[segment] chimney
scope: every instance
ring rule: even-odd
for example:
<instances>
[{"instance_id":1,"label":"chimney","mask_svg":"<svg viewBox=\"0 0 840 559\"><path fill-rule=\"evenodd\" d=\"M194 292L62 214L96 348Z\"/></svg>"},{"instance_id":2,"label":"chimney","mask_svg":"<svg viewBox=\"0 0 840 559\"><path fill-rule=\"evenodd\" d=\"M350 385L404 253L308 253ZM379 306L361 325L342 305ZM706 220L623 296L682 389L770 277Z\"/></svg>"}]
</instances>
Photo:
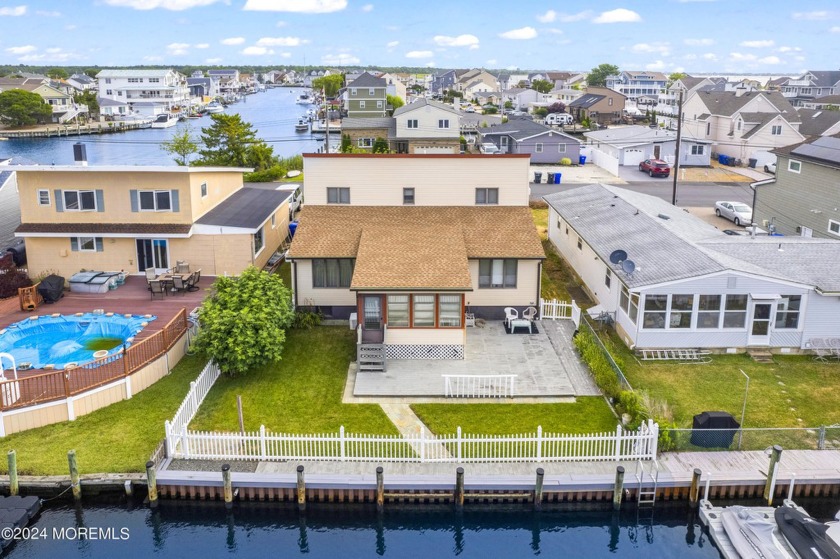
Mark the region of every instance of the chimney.
<instances>
[{"instance_id":1,"label":"chimney","mask_svg":"<svg viewBox=\"0 0 840 559\"><path fill-rule=\"evenodd\" d=\"M740 97L745 93L747 92L747 88L742 84L739 84L735 89L735 95L736 97Z\"/></svg>"},{"instance_id":2,"label":"chimney","mask_svg":"<svg viewBox=\"0 0 840 559\"><path fill-rule=\"evenodd\" d=\"M75 165L80 166L86 166L88 165L86 153L86 145L80 142L78 142L73 145L73 149Z\"/></svg>"}]
</instances>

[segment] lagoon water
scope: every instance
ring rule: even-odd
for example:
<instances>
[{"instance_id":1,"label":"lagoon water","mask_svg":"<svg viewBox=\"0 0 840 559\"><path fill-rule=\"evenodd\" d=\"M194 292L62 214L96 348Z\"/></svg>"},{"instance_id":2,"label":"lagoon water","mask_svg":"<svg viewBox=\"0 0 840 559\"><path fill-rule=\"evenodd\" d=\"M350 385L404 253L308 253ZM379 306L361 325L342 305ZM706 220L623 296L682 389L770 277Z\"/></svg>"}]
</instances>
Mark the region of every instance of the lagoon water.
<instances>
[{"instance_id":1,"label":"lagoon water","mask_svg":"<svg viewBox=\"0 0 840 559\"><path fill-rule=\"evenodd\" d=\"M324 558L437 558L454 557L487 559L541 556L551 557L676 558L719 558L719 552L684 506L637 511L634 506L620 513L543 510L537 514L524 505L467 507L460 515L448 506L427 505L420 507L388 506L380 518L371 505L311 505L302 516L290 505L261 503L238 504L230 514L220 502L162 501L157 512L141 505L49 506L32 526L47 536L43 539L17 542L7 555L13 559L57 557L70 558L233 558L293 557ZM92 529L99 539L79 539L80 528Z\"/></svg>"},{"instance_id":2,"label":"lagoon water","mask_svg":"<svg viewBox=\"0 0 840 559\"><path fill-rule=\"evenodd\" d=\"M43 165L73 164L72 145L77 142L85 143L89 165L175 165L173 157L160 148L160 144L188 127L192 128L195 137L199 137L202 127L209 127L212 121L208 115L198 119L180 122L176 126L164 129L150 129L135 130L119 133L47 138L15 139L0 142L0 159L19 157ZM242 100L227 107L225 114L239 113L244 121L252 124L258 136L274 148L275 155L286 157L316 150L325 143L309 133L295 133L294 125L310 106L296 104L295 100L302 90L298 88L275 88L247 96ZM339 141L337 135L333 134L331 140Z\"/></svg>"}]
</instances>

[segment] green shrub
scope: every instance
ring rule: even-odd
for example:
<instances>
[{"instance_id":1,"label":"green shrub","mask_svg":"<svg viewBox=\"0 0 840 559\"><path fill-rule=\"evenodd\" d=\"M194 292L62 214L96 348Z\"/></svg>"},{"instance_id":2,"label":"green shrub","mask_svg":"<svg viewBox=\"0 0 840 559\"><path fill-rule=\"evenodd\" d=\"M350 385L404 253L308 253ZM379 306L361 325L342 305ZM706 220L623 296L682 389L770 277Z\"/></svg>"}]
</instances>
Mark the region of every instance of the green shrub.
<instances>
[{"instance_id":1,"label":"green shrub","mask_svg":"<svg viewBox=\"0 0 840 559\"><path fill-rule=\"evenodd\" d=\"M320 324L323 318L320 312L307 311L303 310L299 310L295 312L293 328L309 330Z\"/></svg>"},{"instance_id":2,"label":"green shrub","mask_svg":"<svg viewBox=\"0 0 840 559\"><path fill-rule=\"evenodd\" d=\"M287 172L285 168L279 165L275 165L264 170L245 174L243 177L244 182L250 182L254 183L275 181L285 177Z\"/></svg>"},{"instance_id":3,"label":"green shrub","mask_svg":"<svg viewBox=\"0 0 840 559\"><path fill-rule=\"evenodd\" d=\"M570 166L571 164L571 159L569 158L562 158L560 161L560 165L565 166Z\"/></svg>"},{"instance_id":4,"label":"green shrub","mask_svg":"<svg viewBox=\"0 0 840 559\"><path fill-rule=\"evenodd\" d=\"M625 390L619 394L618 402L616 407L619 413L629 415L629 420L626 426L627 429L636 430L648 417L648 412L645 407L641 396L633 391Z\"/></svg>"},{"instance_id":5,"label":"green shrub","mask_svg":"<svg viewBox=\"0 0 840 559\"><path fill-rule=\"evenodd\" d=\"M591 332L587 330L580 330L573 340L584 362L588 365L599 388L609 397L617 399L621 391L620 385L616 374Z\"/></svg>"}]
</instances>

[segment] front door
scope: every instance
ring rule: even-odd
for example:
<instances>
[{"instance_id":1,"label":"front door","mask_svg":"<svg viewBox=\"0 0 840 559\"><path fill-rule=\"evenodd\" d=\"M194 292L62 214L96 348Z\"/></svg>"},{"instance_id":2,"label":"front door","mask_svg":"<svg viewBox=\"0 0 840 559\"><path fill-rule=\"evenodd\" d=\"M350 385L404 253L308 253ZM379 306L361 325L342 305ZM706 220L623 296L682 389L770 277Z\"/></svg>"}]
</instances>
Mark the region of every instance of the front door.
<instances>
[{"instance_id":1,"label":"front door","mask_svg":"<svg viewBox=\"0 0 840 559\"><path fill-rule=\"evenodd\" d=\"M384 339L382 301L382 296L378 295L365 295L363 298L363 319L362 323L363 327L362 337L362 341L366 343L382 343Z\"/></svg>"},{"instance_id":2,"label":"front door","mask_svg":"<svg viewBox=\"0 0 840 559\"><path fill-rule=\"evenodd\" d=\"M168 242L164 239L136 239L136 245L137 253L138 271L143 272L147 269L154 269L157 274L165 273L170 267L168 261Z\"/></svg>"},{"instance_id":3,"label":"front door","mask_svg":"<svg viewBox=\"0 0 840 559\"><path fill-rule=\"evenodd\" d=\"M763 345L765 346L770 344L770 332L772 315L775 303L763 302L754 302L753 305L749 334L749 345Z\"/></svg>"},{"instance_id":4,"label":"front door","mask_svg":"<svg viewBox=\"0 0 840 559\"><path fill-rule=\"evenodd\" d=\"M660 159L661 147L660 145L655 145L654 148L654 159Z\"/></svg>"}]
</instances>

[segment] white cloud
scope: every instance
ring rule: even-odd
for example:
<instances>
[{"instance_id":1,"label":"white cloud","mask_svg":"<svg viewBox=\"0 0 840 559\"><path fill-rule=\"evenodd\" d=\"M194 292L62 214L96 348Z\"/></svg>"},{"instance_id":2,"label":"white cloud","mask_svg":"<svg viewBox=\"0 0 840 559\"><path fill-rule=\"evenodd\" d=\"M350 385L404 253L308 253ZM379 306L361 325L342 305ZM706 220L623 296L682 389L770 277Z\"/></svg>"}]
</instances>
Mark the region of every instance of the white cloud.
<instances>
[{"instance_id":1,"label":"white cloud","mask_svg":"<svg viewBox=\"0 0 840 559\"><path fill-rule=\"evenodd\" d=\"M231 37L233 38L228 38L221 40L221 44L226 45L239 45L244 43L246 38L242 37Z\"/></svg>"},{"instance_id":2,"label":"white cloud","mask_svg":"<svg viewBox=\"0 0 840 559\"><path fill-rule=\"evenodd\" d=\"M217 58L209 58L205 59L205 63L207 64L211 64L212 65L221 63L224 60L221 58L215 57Z\"/></svg>"},{"instance_id":3,"label":"white cloud","mask_svg":"<svg viewBox=\"0 0 840 559\"><path fill-rule=\"evenodd\" d=\"M762 58L757 61L760 63L770 65L774 65L781 64L782 61L777 57L775 56L768 56Z\"/></svg>"},{"instance_id":4,"label":"white cloud","mask_svg":"<svg viewBox=\"0 0 840 559\"><path fill-rule=\"evenodd\" d=\"M391 41L386 44L387 48L393 48L399 45L400 44L399 41L394 40L396 41Z\"/></svg>"},{"instance_id":5,"label":"white cloud","mask_svg":"<svg viewBox=\"0 0 840 559\"><path fill-rule=\"evenodd\" d=\"M840 26L835 26L830 29L831 34L832 33L840 33Z\"/></svg>"},{"instance_id":6,"label":"white cloud","mask_svg":"<svg viewBox=\"0 0 840 559\"><path fill-rule=\"evenodd\" d=\"M27 10L27 5L20 5L22 6L10 7L4 7L0 8L0 16L24 16Z\"/></svg>"},{"instance_id":7,"label":"white cloud","mask_svg":"<svg viewBox=\"0 0 840 559\"><path fill-rule=\"evenodd\" d=\"M757 58L757 56L753 54L745 54L736 52L732 52L729 56L731 60L740 62L744 62L755 61Z\"/></svg>"},{"instance_id":8,"label":"white cloud","mask_svg":"<svg viewBox=\"0 0 840 559\"><path fill-rule=\"evenodd\" d=\"M263 46L249 46L242 50L241 54L252 56L250 55L255 55L257 56L269 54L274 54L274 51Z\"/></svg>"},{"instance_id":9,"label":"white cloud","mask_svg":"<svg viewBox=\"0 0 840 559\"><path fill-rule=\"evenodd\" d=\"M590 10L586 10L575 14L558 14L557 21L564 23L571 23L585 20L590 18L594 13Z\"/></svg>"},{"instance_id":10,"label":"white cloud","mask_svg":"<svg viewBox=\"0 0 840 559\"><path fill-rule=\"evenodd\" d=\"M292 57L292 53L290 52L282 52L278 55L282 58L283 58L287 59Z\"/></svg>"},{"instance_id":11,"label":"white cloud","mask_svg":"<svg viewBox=\"0 0 840 559\"><path fill-rule=\"evenodd\" d=\"M800 52L803 50L799 47L795 47L784 46L777 48L777 51L781 53L796 52ZM840 31L840 27L837 27L838 31Z\"/></svg>"},{"instance_id":12,"label":"white cloud","mask_svg":"<svg viewBox=\"0 0 840 559\"><path fill-rule=\"evenodd\" d=\"M827 11L812 11L810 12L797 12L793 13L793 18L799 20L803 20L820 21L830 19L832 18L832 13Z\"/></svg>"},{"instance_id":13,"label":"white cloud","mask_svg":"<svg viewBox=\"0 0 840 559\"><path fill-rule=\"evenodd\" d=\"M545 31L551 34L563 34L563 32L561 29L553 28L549 28L545 30Z\"/></svg>"},{"instance_id":14,"label":"white cloud","mask_svg":"<svg viewBox=\"0 0 840 559\"><path fill-rule=\"evenodd\" d=\"M278 46L291 47L309 43L309 40L303 39L296 37L263 37L257 41L256 45L268 47Z\"/></svg>"},{"instance_id":15,"label":"white cloud","mask_svg":"<svg viewBox=\"0 0 840 559\"><path fill-rule=\"evenodd\" d=\"M15 55L19 55L31 53L37 50L37 47L30 45L24 45L26 46L10 47L5 49L5 51Z\"/></svg>"},{"instance_id":16,"label":"white cloud","mask_svg":"<svg viewBox=\"0 0 840 559\"><path fill-rule=\"evenodd\" d=\"M62 49L57 47L51 47L53 48L49 48L45 49L45 52L51 54L57 54L62 52Z\"/></svg>"},{"instance_id":17,"label":"white cloud","mask_svg":"<svg viewBox=\"0 0 840 559\"><path fill-rule=\"evenodd\" d=\"M615 23L638 22L642 21L641 16L636 12L622 8L604 12L603 12L592 20L595 24Z\"/></svg>"},{"instance_id":18,"label":"white cloud","mask_svg":"<svg viewBox=\"0 0 840 559\"><path fill-rule=\"evenodd\" d=\"M752 40L750 41L744 41L740 43L740 46L751 48L764 48L771 47L775 44L773 40Z\"/></svg>"},{"instance_id":19,"label":"white cloud","mask_svg":"<svg viewBox=\"0 0 840 559\"><path fill-rule=\"evenodd\" d=\"M487 61L486 59L486 64L489 66L494 66L498 63L496 59L488 59Z\"/></svg>"},{"instance_id":20,"label":"white cloud","mask_svg":"<svg viewBox=\"0 0 840 559\"><path fill-rule=\"evenodd\" d=\"M684 39L684 44L690 46L709 46L715 44L715 40L708 38L702 38L698 39Z\"/></svg>"},{"instance_id":21,"label":"white cloud","mask_svg":"<svg viewBox=\"0 0 840 559\"><path fill-rule=\"evenodd\" d=\"M526 40L535 38L538 34L536 30L531 27L527 26L522 28L510 30L499 34L499 37L506 39L519 40Z\"/></svg>"},{"instance_id":22,"label":"white cloud","mask_svg":"<svg viewBox=\"0 0 840 559\"><path fill-rule=\"evenodd\" d=\"M338 54L330 54L322 56L321 60L324 65L351 65L360 64L360 59L353 55L346 53L340 53Z\"/></svg>"},{"instance_id":23,"label":"white cloud","mask_svg":"<svg viewBox=\"0 0 840 559\"><path fill-rule=\"evenodd\" d=\"M657 53L663 56L668 56L670 52L670 45L667 43L660 43L639 43L632 46L631 49L634 53Z\"/></svg>"},{"instance_id":24,"label":"white cloud","mask_svg":"<svg viewBox=\"0 0 840 559\"><path fill-rule=\"evenodd\" d=\"M405 56L407 58L415 58L413 59L422 58L430 58L434 56L434 53L431 51L425 50L427 51L411 51L406 53Z\"/></svg>"},{"instance_id":25,"label":"white cloud","mask_svg":"<svg viewBox=\"0 0 840 559\"><path fill-rule=\"evenodd\" d=\"M61 12L57 11L52 11L38 10L40 11L36 11L36 15L43 17L61 17Z\"/></svg>"},{"instance_id":26,"label":"white cloud","mask_svg":"<svg viewBox=\"0 0 840 559\"><path fill-rule=\"evenodd\" d=\"M430 61L425 64L425 67L432 68L436 65L434 61Z\"/></svg>"},{"instance_id":27,"label":"white cloud","mask_svg":"<svg viewBox=\"0 0 840 559\"><path fill-rule=\"evenodd\" d=\"M194 48L199 49L205 49L209 48L210 45L207 43L200 43L194 45Z\"/></svg>"},{"instance_id":28,"label":"white cloud","mask_svg":"<svg viewBox=\"0 0 840 559\"><path fill-rule=\"evenodd\" d=\"M280 28L285 27L289 24L285 21L281 20L276 23L276 27Z\"/></svg>"},{"instance_id":29,"label":"white cloud","mask_svg":"<svg viewBox=\"0 0 840 559\"><path fill-rule=\"evenodd\" d=\"M716 61L718 60L717 56L713 53L706 53L702 55L703 59L711 61Z\"/></svg>"},{"instance_id":30,"label":"white cloud","mask_svg":"<svg viewBox=\"0 0 840 559\"><path fill-rule=\"evenodd\" d=\"M187 43L172 43L168 45L167 44L166 48L169 55L173 55L175 56L188 54L190 45Z\"/></svg>"},{"instance_id":31,"label":"white cloud","mask_svg":"<svg viewBox=\"0 0 840 559\"><path fill-rule=\"evenodd\" d=\"M250 11L271 11L301 13L329 13L344 10L347 6L347 0L247 0L243 10Z\"/></svg>"},{"instance_id":32,"label":"white cloud","mask_svg":"<svg viewBox=\"0 0 840 559\"><path fill-rule=\"evenodd\" d=\"M648 70L653 71L660 71L664 70L666 65L665 64L662 60L657 60L656 62L648 64L644 67Z\"/></svg>"},{"instance_id":33,"label":"white cloud","mask_svg":"<svg viewBox=\"0 0 840 559\"><path fill-rule=\"evenodd\" d=\"M440 35L434 36L433 40L436 45L447 47L464 47L462 46L471 47L479 45L479 40L476 36L469 34L463 34L455 37Z\"/></svg>"},{"instance_id":34,"label":"white cloud","mask_svg":"<svg viewBox=\"0 0 840 559\"><path fill-rule=\"evenodd\" d=\"M537 20L542 23L550 23L555 21L557 17L557 13L553 10L549 10L544 14L535 16Z\"/></svg>"},{"instance_id":35,"label":"white cloud","mask_svg":"<svg viewBox=\"0 0 840 559\"><path fill-rule=\"evenodd\" d=\"M366 4L360 9L364 12L369 12L373 11L374 7L374 5L372 4Z\"/></svg>"},{"instance_id":36,"label":"white cloud","mask_svg":"<svg viewBox=\"0 0 840 559\"><path fill-rule=\"evenodd\" d=\"M104 0L105 3L112 6L133 8L139 10L150 10L160 8L173 11L180 11L190 9L196 7L210 5L220 0Z\"/></svg>"},{"instance_id":37,"label":"white cloud","mask_svg":"<svg viewBox=\"0 0 840 559\"><path fill-rule=\"evenodd\" d=\"M684 56L683 57L684 60L695 60L697 59L697 55L692 53L693 54L687 54Z\"/></svg>"}]
</instances>

